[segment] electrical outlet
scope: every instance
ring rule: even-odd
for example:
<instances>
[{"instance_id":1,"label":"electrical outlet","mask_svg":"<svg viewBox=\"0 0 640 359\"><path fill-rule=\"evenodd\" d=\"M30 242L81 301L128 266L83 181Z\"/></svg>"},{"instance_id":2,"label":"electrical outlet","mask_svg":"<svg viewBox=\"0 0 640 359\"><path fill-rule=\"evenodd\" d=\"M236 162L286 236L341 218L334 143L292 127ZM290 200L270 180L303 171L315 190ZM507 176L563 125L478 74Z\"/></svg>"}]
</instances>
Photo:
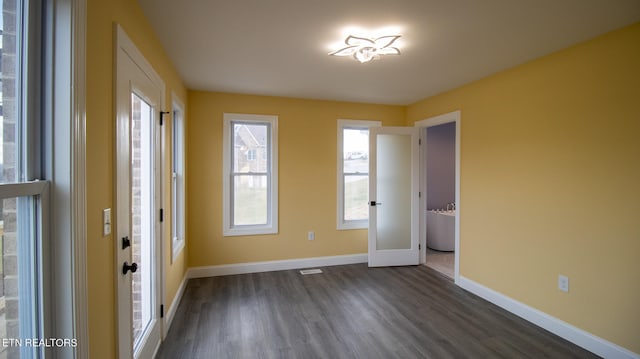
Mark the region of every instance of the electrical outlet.
<instances>
[{"instance_id":1,"label":"electrical outlet","mask_svg":"<svg viewBox=\"0 0 640 359\"><path fill-rule=\"evenodd\" d=\"M563 275L559 275L558 278L558 289L565 292L569 292L569 279L568 277Z\"/></svg>"},{"instance_id":2,"label":"electrical outlet","mask_svg":"<svg viewBox=\"0 0 640 359\"><path fill-rule=\"evenodd\" d=\"M308 234L308 240L313 241L311 240L315 240L315 233L313 231L309 231Z\"/></svg>"}]
</instances>

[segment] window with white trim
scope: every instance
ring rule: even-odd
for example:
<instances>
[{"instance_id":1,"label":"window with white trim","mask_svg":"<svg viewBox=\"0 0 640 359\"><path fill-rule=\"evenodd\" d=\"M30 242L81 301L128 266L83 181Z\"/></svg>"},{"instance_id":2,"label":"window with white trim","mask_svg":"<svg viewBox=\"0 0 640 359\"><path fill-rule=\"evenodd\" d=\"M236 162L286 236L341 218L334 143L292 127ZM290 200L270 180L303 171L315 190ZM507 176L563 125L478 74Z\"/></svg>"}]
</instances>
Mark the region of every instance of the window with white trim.
<instances>
[{"instance_id":1,"label":"window with white trim","mask_svg":"<svg viewBox=\"0 0 640 359\"><path fill-rule=\"evenodd\" d=\"M223 129L223 176L223 232L225 236L241 235L270 234L278 232L278 222L277 137L277 116L237 114L225 113Z\"/></svg>"},{"instance_id":2,"label":"window with white trim","mask_svg":"<svg viewBox=\"0 0 640 359\"><path fill-rule=\"evenodd\" d=\"M73 25L82 17L79 3L71 0L50 1L0 0L0 111L0 331L4 344L0 349L0 358L34 358L83 356L86 335L80 332L87 322L77 317L85 303L82 277L76 273L85 271L75 254L80 242L76 230L84 224L83 211L77 212L84 198L77 191L83 178L79 157L85 158L77 151L84 121L82 91L83 71L73 72L83 67L84 58L79 56L84 33ZM29 345L27 341L41 342L56 337L66 346Z\"/></svg>"},{"instance_id":3,"label":"window with white trim","mask_svg":"<svg viewBox=\"0 0 640 359\"><path fill-rule=\"evenodd\" d=\"M381 121L347 120L338 120L338 154L337 163L338 167L337 198L338 208L337 229L357 229L368 228L368 216L369 148L369 128L381 126Z\"/></svg>"},{"instance_id":4,"label":"window with white trim","mask_svg":"<svg viewBox=\"0 0 640 359\"><path fill-rule=\"evenodd\" d=\"M184 105L174 96L172 104L172 201L172 261L180 252L184 248L185 242L185 176L184 163L185 159L184 140Z\"/></svg>"}]
</instances>

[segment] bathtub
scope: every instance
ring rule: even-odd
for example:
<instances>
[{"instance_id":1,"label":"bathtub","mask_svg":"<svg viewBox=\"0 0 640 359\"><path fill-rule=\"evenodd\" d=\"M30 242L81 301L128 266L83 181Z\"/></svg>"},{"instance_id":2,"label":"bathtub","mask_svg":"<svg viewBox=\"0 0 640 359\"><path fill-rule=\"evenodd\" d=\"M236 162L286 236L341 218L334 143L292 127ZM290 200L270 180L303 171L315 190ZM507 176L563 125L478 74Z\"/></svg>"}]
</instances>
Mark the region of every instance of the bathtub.
<instances>
[{"instance_id":1,"label":"bathtub","mask_svg":"<svg viewBox=\"0 0 640 359\"><path fill-rule=\"evenodd\" d=\"M439 211L431 210L427 212L427 234L426 243L428 248L440 251L454 251L455 245L455 210L445 211Z\"/></svg>"}]
</instances>

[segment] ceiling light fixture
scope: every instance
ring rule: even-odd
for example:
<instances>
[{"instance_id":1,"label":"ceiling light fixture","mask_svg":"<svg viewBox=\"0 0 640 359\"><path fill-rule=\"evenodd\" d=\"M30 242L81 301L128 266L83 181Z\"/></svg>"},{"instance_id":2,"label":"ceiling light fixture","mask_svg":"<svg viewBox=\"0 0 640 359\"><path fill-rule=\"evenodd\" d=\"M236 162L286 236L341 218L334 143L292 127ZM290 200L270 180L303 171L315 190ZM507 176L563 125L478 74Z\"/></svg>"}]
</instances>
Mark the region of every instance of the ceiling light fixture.
<instances>
[{"instance_id":1,"label":"ceiling light fixture","mask_svg":"<svg viewBox=\"0 0 640 359\"><path fill-rule=\"evenodd\" d=\"M392 35L384 36L373 39L350 35L344 40L347 46L335 51L329 53L330 56L352 56L361 63L366 63L378 58L382 55L400 55L400 50L396 47L392 47L395 41L399 39L402 35Z\"/></svg>"}]
</instances>

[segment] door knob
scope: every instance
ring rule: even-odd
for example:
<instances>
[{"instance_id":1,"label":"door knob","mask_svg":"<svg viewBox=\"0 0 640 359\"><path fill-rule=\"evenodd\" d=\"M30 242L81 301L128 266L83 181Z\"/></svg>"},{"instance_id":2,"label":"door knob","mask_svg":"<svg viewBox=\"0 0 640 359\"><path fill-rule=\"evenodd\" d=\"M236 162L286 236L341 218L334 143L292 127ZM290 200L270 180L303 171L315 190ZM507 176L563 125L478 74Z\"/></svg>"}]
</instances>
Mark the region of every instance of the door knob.
<instances>
[{"instance_id":1,"label":"door knob","mask_svg":"<svg viewBox=\"0 0 640 359\"><path fill-rule=\"evenodd\" d=\"M137 271L138 267L137 263L135 263L135 262L130 265L125 261L123 265L122 272L125 276L129 270L130 271L133 273L134 273Z\"/></svg>"}]
</instances>

